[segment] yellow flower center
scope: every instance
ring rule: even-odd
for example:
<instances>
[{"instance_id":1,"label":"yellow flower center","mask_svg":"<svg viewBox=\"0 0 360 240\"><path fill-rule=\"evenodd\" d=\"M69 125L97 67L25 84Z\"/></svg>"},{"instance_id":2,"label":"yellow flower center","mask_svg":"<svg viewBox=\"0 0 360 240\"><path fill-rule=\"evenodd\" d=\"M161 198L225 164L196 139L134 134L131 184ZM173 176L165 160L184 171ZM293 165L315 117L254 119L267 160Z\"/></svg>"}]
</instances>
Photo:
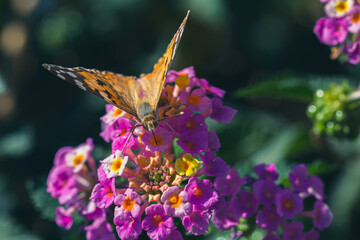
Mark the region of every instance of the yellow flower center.
<instances>
[{"instance_id":1,"label":"yellow flower center","mask_svg":"<svg viewBox=\"0 0 360 240\"><path fill-rule=\"evenodd\" d=\"M124 201L122 205L124 209L128 210L126 211L130 211L134 208L135 204L135 201L133 200L129 197L127 197Z\"/></svg>"},{"instance_id":2,"label":"yellow flower center","mask_svg":"<svg viewBox=\"0 0 360 240\"><path fill-rule=\"evenodd\" d=\"M175 80L175 84L179 86L181 90L182 89L185 88L190 82L190 80L187 74L179 74L180 76Z\"/></svg>"},{"instance_id":3,"label":"yellow flower center","mask_svg":"<svg viewBox=\"0 0 360 240\"><path fill-rule=\"evenodd\" d=\"M185 125L187 129L192 130L196 129L196 123L194 121L190 120L189 120L187 121L186 121Z\"/></svg>"},{"instance_id":4,"label":"yellow flower center","mask_svg":"<svg viewBox=\"0 0 360 240\"><path fill-rule=\"evenodd\" d=\"M155 136L155 139L154 136L153 136L150 141L150 142L152 145L153 146L159 146L163 144L164 140L161 136ZM156 138L156 142L155 140Z\"/></svg>"},{"instance_id":5,"label":"yellow flower center","mask_svg":"<svg viewBox=\"0 0 360 240\"><path fill-rule=\"evenodd\" d=\"M113 117L117 117L123 113L123 111L121 109L117 108L114 110Z\"/></svg>"},{"instance_id":6,"label":"yellow flower center","mask_svg":"<svg viewBox=\"0 0 360 240\"><path fill-rule=\"evenodd\" d=\"M84 159L84 155L81 154L76 156L73 158L73 165L76 166L80 165L83 161Z\"/></svg>"},{"instance_id":7,"label":"yellow flower center","mask_svg":"<svg viewBox=\"0 0 360 240\"><path fill-rule=\"evenodd\" d=\"M294 206L293 202L291 200L287 199L283 201L283 205L286 210L291 210Z\"/></svg>"},{"instance_id":8,"label":"yellow flower center","mask_svg":"<svg viewBox=\"0 0 360 240\"><path fill-rule=\"evenodd\" d=\"M176 207L180 206L180 205L182 202L182 200L180 196L178 195L174 195L176 194L172 195L169 199L170 205L175 208Z\"/></svg>"},{"instance_id":9,"label":"yellow flower center","mask_svg":"<svg viewBox=\"0 0 360 240\"><path fill-rule=\"evenodd\" d=\"M348 9L348 5L347 1L340 1L336 4L335 8L336 12L343 13L347 11Z\"/></svg>"},{"instance_id":10,"label":"yellow flower center","mask_svg":"<svg viewBox=\"0 0 360 240\"><path fill-rule=\"evenodd\" d=\"M113 172L118 172L120 170L122 163L122 159L118 158L117 158L112 162L111 169Z\"/></svg>"},{"instance_id":11,"label":"yellow flower center","mask_svg":"<svg viewBox=\"0 0 360 240\"><path fill-rule=\"evenodd\" d=\"M355 23L359 23L360 21L360 13L357 13L353 14L352 18L352 22Z\"/></svg>"},{"instance_id":12,"label":"yellow flower center","mask_svg":"<svg viewBox=\"0 0 360 240\"><path fill-rule=\"evenodd\" d=\"M196 95L190 95L187 100L190 105L198 105L200 102L200 97L199 97Z\"/></svg>"}]
</instances>

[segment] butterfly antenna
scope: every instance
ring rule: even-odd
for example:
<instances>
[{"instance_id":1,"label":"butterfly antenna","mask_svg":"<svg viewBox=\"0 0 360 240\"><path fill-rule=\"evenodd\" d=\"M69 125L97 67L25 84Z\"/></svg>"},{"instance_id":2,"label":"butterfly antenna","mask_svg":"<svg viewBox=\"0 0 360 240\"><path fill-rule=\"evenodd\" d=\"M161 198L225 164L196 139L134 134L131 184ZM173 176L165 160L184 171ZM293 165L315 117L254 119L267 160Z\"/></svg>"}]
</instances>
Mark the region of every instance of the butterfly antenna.
<instances>
[{"instance_id":1,"label":"butterfly antenna","mask_svg":"<svg viewBox=\"0 0 360 240\"><path fill-rule=\"evenodd\" d=\"M154 131L152 131L153 136L156 146L158 145L156 137L154 133Z\"/></svg>"},{"instance_id":2,"label":"butterfly antenna","mask_svg":"<svg viewBox=\"0 0 360 240\"><path fill-rule=\"evenodd\" d=\"M172 131L173 131L177 138L182 140L180 137L171 125L165 121L166 118L160 120L165 123L171 130Z\"/></svg>"},{"instance_id":3,"label":"butterfly antenna","mask_svg":"<svg viewBox=\"0 0 360 240\"><path fill-rule=\"evenodd\" d=\"M141 126L143 125L135 125L131 130L131 132L125 143L125 144L121 151L120 156L124 153L123 152L125 149L130 139L134 132L137 127Z\"/></svg>"}]
</instances>

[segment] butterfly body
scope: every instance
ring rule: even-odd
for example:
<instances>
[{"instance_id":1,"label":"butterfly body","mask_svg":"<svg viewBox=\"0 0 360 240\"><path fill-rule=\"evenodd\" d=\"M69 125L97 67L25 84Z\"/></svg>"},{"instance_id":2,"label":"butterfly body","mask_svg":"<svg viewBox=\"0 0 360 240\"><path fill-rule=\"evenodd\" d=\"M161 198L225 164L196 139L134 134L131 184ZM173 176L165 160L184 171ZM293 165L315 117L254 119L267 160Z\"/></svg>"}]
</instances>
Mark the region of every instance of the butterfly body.
<instances>
[{"instance_id":1,"label":"butterfly body","mask_svg":"<svg viewBox=\"0 0 360 240\"><path fill-rule=\"evenodd\" d=\"M147 74L141 74L139 78L132 76L126 76L108 71L101 71L94 69L88 69L81 67L70 68L49 64L42 65L53 74L87 92L91 93L101 98L133 116L139 121L146 130L153 132L159 123L158 111L158 104L165 82L166 74L173 59L178 45L180 41L189 14L189 10L186 16L169 44L165 53L154 66L152 72Z\"/></svg>"}]
</instances>

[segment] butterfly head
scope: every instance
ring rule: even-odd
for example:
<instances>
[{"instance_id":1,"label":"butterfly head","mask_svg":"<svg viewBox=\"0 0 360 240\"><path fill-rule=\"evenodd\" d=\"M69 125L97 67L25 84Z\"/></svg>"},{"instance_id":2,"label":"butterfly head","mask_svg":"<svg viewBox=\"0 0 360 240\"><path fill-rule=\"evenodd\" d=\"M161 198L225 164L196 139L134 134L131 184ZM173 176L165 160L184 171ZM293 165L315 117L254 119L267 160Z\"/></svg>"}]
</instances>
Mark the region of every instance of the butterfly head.
<instances>
[{"instance_id":1,"label":"butterfly head","mask_svg":"<svg viewBox=\"0 0 360 240\"><path fill-rule=\"evenodd\" d=\"M149 131L154 131L155 129L158 125L158 120L156 111L154 110L148 102L143 102L139 107L138 111L138 115L140 120L143 125L144 128Z\"/></svg>"}]
</instances>

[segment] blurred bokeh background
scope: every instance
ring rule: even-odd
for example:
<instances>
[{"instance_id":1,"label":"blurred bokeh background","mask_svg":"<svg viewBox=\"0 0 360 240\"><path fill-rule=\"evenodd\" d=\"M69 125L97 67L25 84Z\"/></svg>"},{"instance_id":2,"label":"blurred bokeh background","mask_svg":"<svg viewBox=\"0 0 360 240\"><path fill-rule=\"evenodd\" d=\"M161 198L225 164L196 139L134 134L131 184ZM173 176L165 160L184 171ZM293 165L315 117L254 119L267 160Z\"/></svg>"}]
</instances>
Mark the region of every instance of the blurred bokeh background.
<instances>
[{"instance_id":1,"label":"blurred bokeh background","mask_svg":"<svg viewBox=\"0 0 360 240\"><path fill-rule=\"evenodd\" d=\"M321 234L321 239L360 239L360 209L359 205L360 181L359 141L336 140L313 137L310 132L312 125L306 114L307 101L288 101L280 98L240 98L237 90L258 84L269 78L281 78L288 75L327 81L345 79L356 84L360 73L353 68L329 59L330 49L319 42L312 30L317 19L323 15L323 5L317 0L238 1L206 0L159 1L123 0L4 0L0 2L0 239L78 239L78 230L66 232L57 227L49 215L44 214L33 204L34 198L45 198L44 188L47 175L52 166L55 152L62 146L76 146L91 136L98 147L95 154L100 160L103 152L111 147L98 136L101 128L99 119L105 112L105 102L70 85L57 78L41 67L41 63L52 63L69 67L82 66L132 75L151 71L153 65L162 54L189 8L190 16L174 62L171 68L177 70L193 65L198 77L206 78L210 83L227 91L225 103L239 110L233 124L216 128L223 146L219 156L245 174L254 164L262 162L275 162L284 173L295 163L304 162L325 180L327 200L334 213L334 221L331 227ZM51 208L52 203L44 200L43 206Z\"/></svg>"}]
</instances>

